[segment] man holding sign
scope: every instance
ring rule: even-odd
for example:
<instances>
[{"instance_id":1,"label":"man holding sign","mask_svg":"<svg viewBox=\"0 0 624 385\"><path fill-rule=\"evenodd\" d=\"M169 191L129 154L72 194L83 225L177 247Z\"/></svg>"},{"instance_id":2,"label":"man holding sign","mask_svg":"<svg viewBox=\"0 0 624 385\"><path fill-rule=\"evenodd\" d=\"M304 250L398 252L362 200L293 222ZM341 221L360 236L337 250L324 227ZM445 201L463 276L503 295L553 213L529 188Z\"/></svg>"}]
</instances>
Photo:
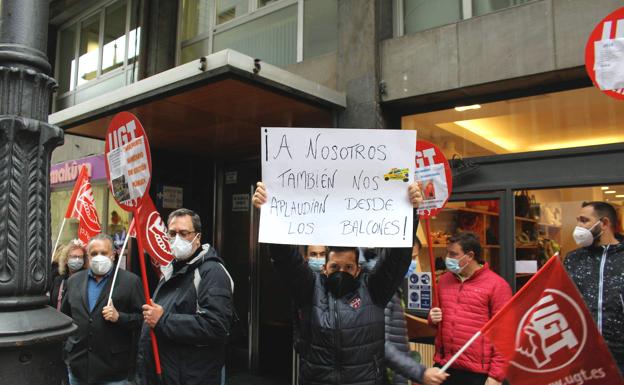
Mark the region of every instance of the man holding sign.
<instances>
[{"instance_id":1,"label":"man holding sign","mask_svg":"<svg viewBox=\"0 0 624 385\"><path fill-rule=\"evenodd\" d=\"M314 273L295 246L270 244L270 254L275 267L293 294L297 306L302 309L300 356L300 384L365 384L382 383L384 375L384 309L402 280L411 260L411 247L403 248L383 249L376 269L369 274L363 273L358 263L358 251L356 247L330 247L321 273ZM404 199L415 207L423 200L418 184L412 182ZM259 182L252 201L258 209L270 199L263 183ZM440 384L447 376L433 368L425 376L423 384Z\"/></svg>"}]
</instances>

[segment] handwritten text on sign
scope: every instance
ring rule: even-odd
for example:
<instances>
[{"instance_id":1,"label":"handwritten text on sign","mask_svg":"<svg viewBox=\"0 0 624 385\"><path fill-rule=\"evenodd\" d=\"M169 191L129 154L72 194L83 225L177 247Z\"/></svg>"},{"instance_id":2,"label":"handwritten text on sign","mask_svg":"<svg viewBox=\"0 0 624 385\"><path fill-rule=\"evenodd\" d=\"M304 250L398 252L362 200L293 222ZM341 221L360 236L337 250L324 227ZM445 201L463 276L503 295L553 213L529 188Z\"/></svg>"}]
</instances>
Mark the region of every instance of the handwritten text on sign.
<instances>
[{"instance_id":1,"label":"handwritten text on sign","mask_svg":"<svg viewBox=\"0 0 624 385\"><path fill-rule=\"evenodd\" d=\"M261 209L259 241L267 243L310 245L315 244L345 246L411 247L413 230L413 211L408 195L408 186L413 180L416 131L346 129L262 128L262 177L267 189L268 201Z\"/></svg>"}]
</instances>

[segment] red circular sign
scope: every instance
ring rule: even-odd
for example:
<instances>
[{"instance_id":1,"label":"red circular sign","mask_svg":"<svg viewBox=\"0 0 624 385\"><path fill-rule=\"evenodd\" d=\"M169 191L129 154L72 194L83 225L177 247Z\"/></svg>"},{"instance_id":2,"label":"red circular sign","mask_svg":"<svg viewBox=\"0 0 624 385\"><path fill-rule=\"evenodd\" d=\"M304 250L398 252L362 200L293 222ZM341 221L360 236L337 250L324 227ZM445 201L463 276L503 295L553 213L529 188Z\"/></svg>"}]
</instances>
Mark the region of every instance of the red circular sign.
<instances>
[{"instance_id":1,"label":"red circular sign","mask_svg":"<svg viewBox=\"0 0 624 385\"><path fill-rule=\"evenodd\" d=\"M415 180L422 182L423 203L419 206L418 213L421 218L427 218L436 215L447 203L452 191L452 176L450 167L448 161L441 150L433 144L427 141L417 140L416 147L416 162Z\"/></svg>"},{"instance_id":2,"label":"red circular sign","mask_svg":"<svg viewBox=\"0 0 624 385\"><path fill-rule=\"evenodd\" d=\"M604 90L600 83L602 82L605 87L611 87L610 82L606 81L604 76L597 80L595 68L596 52L600 50L605 50L603 51L609 53L609 48L614 42L617 35L620 39L624 40L624 31L619 31L619 29L624 29L624 6L613 12L599 22L590 35L585 48L585 65L587 73L595 86L602 90L602 92L616 99L624 100L624 87L611 90L610 89ZM624 79L619 79L621 83Z\"/></svg>"},{"instance_id":3,"label":"red circular sign","mask_svg":"<svg viewBox=\"0 0 624 385\"><path fill-rule=\"evenodd\" d=\"M109 187L114 198L121 208L127 211L135 211L139 206L144 195L148 193L151 180L151 157L148 139L140 122L136 116L128 112L120 112L114 116L108 128L105 143L105 153L106 157L105 166Z\"/></svg>"}]
</instances>

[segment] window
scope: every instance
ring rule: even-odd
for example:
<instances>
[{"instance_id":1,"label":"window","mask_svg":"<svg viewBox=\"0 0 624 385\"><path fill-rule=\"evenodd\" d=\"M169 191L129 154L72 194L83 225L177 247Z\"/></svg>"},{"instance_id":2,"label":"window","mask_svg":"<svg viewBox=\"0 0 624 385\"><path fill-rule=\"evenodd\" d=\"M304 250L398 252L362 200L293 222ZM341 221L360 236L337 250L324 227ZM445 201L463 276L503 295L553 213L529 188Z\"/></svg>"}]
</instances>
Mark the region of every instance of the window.
<instances>
[{"instance_id":1,"label":"window","mask_svg":"<svg viewBox=\"0 0 624 385\"><path fill-rule=\"evenodd\" d=\"M74 91L107 74L126 69L129 64L133 64L138 56L140 41L140 28L138 24L138 12L136 0L119 0L114 2L110 2L97 11L93 11L65 26L59 32L58 58L56 68L59 85L59 95Z\"/></svg>"},{"instance_id":2,"label":"window","mask_svg":"<svg viewBox=\"0 0 624 385\"><path fill-rule=\"evenodd\" d=\"M443 25L459 21L462 17L461 0L438 0L434 1L426 0L404 0L404 17L405 33L412 33Z\"/></svg>"},{"instance_id":3,"label":"window","mask_svg":"<svg viewBox=\"0 0 624 385\"><path fill-rule=\"evenodd\" d=\"M535 0L424 0L395 0L394 4L395 10L395 32L396 36L413 33L453 23L476 16L480 16L489 13L530 2Z\"/></svg>"},{"instance_id":4,"label":"window","mask_svg":"<svg viewBox=\"0 0 624 385\"><path fill-rule=\"evenodd\" d=\"M418 129L418 138L437 143L450 160L455 154L464 157L471 157L568 148L624 142L624 110L615 99L605 97L596 87L584 88L477 105L461 106L450 109L402 117L402 129Z\"/></svg>"},{"instance_id":5,"label":"window","mask_svg":"<svg viewBox=\"0 0 624 385\"><path fill-rule=\"evenodd\" d=\"M338 35L338 0L182 0L180 4L179 31L178 42L179 46L178 61L181 64L197 59L202 56L225 49L233 49L273 65L284 66L309 58L336 51Z\"/></svg>"}]
</instances>

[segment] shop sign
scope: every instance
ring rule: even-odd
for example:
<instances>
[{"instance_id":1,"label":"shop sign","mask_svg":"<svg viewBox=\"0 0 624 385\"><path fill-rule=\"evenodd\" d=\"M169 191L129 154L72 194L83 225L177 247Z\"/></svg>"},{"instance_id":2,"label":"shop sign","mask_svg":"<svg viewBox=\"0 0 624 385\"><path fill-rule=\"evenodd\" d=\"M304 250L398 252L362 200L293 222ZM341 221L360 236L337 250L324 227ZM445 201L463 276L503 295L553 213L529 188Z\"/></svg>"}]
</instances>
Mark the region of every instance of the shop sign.
<instances>
[{"instance_id":1,"label":"shop sign","mask_svg":"<svg viewBox=\"0 0 624 385\"><path fill-rule=\"evenodd\" d=\"M90 179L94 181L106 179L105 163L103 154L99 154L65 162L59 163L52 165L50 172L50 182L51 186L58 185L75 181L79 174L80 168L83 164L87 169L87 173Z\"/></svg>"},{"instance_id":2,"label":"shop sign","mask_svg":"<svg viewBox=\"0 0 624 385\"><path fill-rule=\"evenodd\" d=\"M268 201L261 209L259 241L265 243L292 244L316 244L370 247L411 247L413 234L413 208L407 194L408 185L414 181L413 176L416 141L416 132L411 130L288 128L263 128L261 132L262 138L262 179L268 191Z\"/></svg>"},{"instance_id":3,"label":"shop sign","mask_svg":"<svg viewBox=\"0 0 624 385\"><path fill-rule=\"evenodd\" d=\"M585 64L586 70L593 83L604 93L612 97L620 100L624 100L624 6L609 14L597 24L590 35L585 48Z\"/></svg>"},{"instance_id":4,"label":"shop sign","mask_svg":"<svg viewBox=\"0 0 624 385\"><path fill-rule=\"evenodd\" d=\"M452 176L450 167L448 162L442 151L432 143L418 139L416 146L416 156L415 161L416 165L415 176L415 180L421 182L421 187L423 195L423 203L419 206L418 213L421 218L427 218L436 215L446 204L451 194L452 188Z\"/></svg>"},{"instance_id":5,"label":"shop sign","mask_svg":"<svg viewBox=\"0 0 624 385\"><path fill-rule=\"evenodd\" d=\"M249 211L250 205L250 195L248 194L233 194L232 197L232 211L235 212L244 212Z\"/></svg>"},{"instance_id":6,"label":"shop sign","mask_svg":"<svg viewBox=\"0 0 624 385\"><path fill-rule=\"evenodd\" d=\"M183 207L183 188L181 187L163 185L159 185L158 188L157 198L161 207L168 209L177 209Z\"/></svg>"},{"instance_id":7,"label":"shop sign","mask_svg":"<svg viewBox=\"0 0 624 385\"><path fill-rule=\"evenodd\" d=\"M408 278L408 299L407 308L410 310L428 310L431 308L432 292L432 274L429 272L413 272Z\"/></svg>"},{"instance_id":8,"label":"shop sign","mask_svg":"<svg viewBox=\"0 0 624 385\"><path fill-rule=\"evenodd\" d=\"M151 176L151 157L148 140L144 130L138 118L129 112L121 112L114 116L107 130L105 145L106 162L105 163L108 182L113 196L120 207L127 211L134 211L138 208L143 197L148 192Z\"/></svg>"}]
</instances>

